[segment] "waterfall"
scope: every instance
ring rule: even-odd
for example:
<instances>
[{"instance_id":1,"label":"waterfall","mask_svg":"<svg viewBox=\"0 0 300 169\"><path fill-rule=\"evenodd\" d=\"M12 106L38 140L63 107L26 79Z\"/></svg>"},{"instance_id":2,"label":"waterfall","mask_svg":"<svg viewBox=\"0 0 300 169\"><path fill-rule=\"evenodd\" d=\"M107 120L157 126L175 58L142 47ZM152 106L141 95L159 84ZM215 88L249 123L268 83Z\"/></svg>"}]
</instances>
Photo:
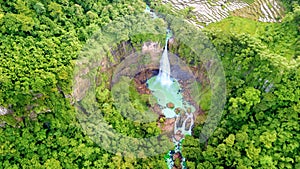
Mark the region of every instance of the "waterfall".
<instances>
[{"instance_id":1,"label":"waterfall","mask_svg":"<svg viewBox=\"0 0 300 169\"><path fill-rule=\"evenodd\" d=\"M169 39L173 36L171 30L167 28L165 47L162 56L160 60L159 74L147 80L147 86L151 91L153 95L157 98L158 104L162 107L162 112L166 118L176 118L174 125L174 133L172 137L173 142L175 146L173 150L169 151L164 157L167 163L169 169L176 167L175 161L179 158L181 167L182 169L186 169L186 163L185 158L181 155L182 143L185 135L192 135L192 128L194 124L194 120L193 113L195 112L195 108L187 102L184 101L182 96L181 89L180 85L176 79L170 77L170 64L168 56L168 43ZM156 14L152 12L148 5L145 12L150 13L153 18L155 18ZM175 106L172 108L166 106L168 103L172 103ZM181 120L183 120L182 124L177 126L177 123ZM179 137L176 137L177 131L180 132ZM176 108L182 111L175 113ZM186 129L186 125L190 125L188 129ZM190 111L187 110L190 109Z\"/></svg>"},{"instance_id":2,"label":"waterfall","mask_svg":"<svg viewBox=\"0 0 300 169\"><path fill-rule=\"evenodd\" d=\"M170 37L169 33L171 32L169 31L167 31L168 33L166 40L166 42L162 57L160 61L160 66L159 70L158 79L162 85L166 86L170 86L172 83L172 81L170 77L170 63L168 57L168 48L167 50L168 41Z\"/></svg>"}]
</instances>

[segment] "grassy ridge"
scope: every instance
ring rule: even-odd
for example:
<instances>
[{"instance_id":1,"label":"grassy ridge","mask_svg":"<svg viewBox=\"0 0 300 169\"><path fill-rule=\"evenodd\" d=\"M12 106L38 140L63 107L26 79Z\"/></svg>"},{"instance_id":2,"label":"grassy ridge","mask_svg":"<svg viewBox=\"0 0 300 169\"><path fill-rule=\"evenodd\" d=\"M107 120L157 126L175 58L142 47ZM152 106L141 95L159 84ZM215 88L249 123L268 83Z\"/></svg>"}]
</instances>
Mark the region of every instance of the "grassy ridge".
<instances>
[{"instance_id":1,"label":"grassy ridge","mask_svg":"<svg viewBox=\"0 0 300 169\"><path fill-rule=\"evenodd\" d=\"M264 23L255 21L250 19L238 17L236 16L231 16L219 22L210 24L205 28L208 29L218 31L223 31L229 33L236 33L238 34L242 33L246 33L252 35L259 35L264 33L265 31L266 26L273 24L271 23Z\"/></svg>"}]
</instances>

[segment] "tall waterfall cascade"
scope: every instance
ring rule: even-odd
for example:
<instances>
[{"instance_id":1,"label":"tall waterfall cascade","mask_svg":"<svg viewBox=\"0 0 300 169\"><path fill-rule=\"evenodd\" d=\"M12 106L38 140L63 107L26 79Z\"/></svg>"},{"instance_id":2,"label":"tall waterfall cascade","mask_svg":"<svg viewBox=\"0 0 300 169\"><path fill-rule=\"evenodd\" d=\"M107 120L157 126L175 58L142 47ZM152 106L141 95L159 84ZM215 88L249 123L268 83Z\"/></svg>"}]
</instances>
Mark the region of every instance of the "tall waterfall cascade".
<instances>
[{"instance_id":1,"label":"tall waterfall cascade","mask_svg":"<svg viewBox=\"0 0 300 169\"><path fill-rule=\"evenodd\" d=\"M174 144L174 149L169 151L164 157L166 162L169 169L173 169L177 165L181 165L179 167L183 169L187 169L185 158L183 157L181 152L182 148L182 143L184 139L185 135L192 135L192 128L194 124L194 117L195 107L185 100L181 91L182 91L181 85L175 77L171 77L171 68L168 53L168 43L169 39L173 36L171 30L167 29L166 36L165 46L160 61L159 74L147 80L147 86L151 91L152 95L157 99L157 102L161 109L161 111L165 118L176 119L173 127L174 127L172 135L171 140ZM155 15L147 5L145 12L150 13L153 17ZM176 159L180 161L181 164L175 163Z\"/></svg>"},{"instance_id":2,"label":"tall waterfall cascade","mask_svg":"<svg viewBox=\"0 0 300 169\"><path fill-rule=\"evenodd\" d=\"M167 45L168 43L168 37L167 37L164 51L163 52L162 57L160 61L160 66L159 70L158 79L163 86L170 86L172 84L172 80L170 78L170 62L169 62Z\"/></svg>"}]
</instances>

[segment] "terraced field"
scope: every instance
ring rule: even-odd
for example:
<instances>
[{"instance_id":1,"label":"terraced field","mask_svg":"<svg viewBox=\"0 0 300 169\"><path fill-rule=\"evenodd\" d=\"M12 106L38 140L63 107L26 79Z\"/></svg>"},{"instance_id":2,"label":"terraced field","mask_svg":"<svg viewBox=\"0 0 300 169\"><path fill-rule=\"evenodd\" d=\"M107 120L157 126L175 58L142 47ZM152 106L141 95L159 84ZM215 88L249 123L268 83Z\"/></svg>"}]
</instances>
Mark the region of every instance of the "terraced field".
<instances>
[{"instance_id":1,"label":"terraced field","mask_svg":"<svg viewBox=\"0 0 300 169\"><path fill-rule=\"evenodd\" d=\"M257 20L263 22L280 22L283 15L284 10L282 6L278 1L274 0L256 0L255 2L244 8L233 11L233 15L240 16Z\"/></svg>"},{"instance_id":2,"label":"terraced field","mask_svg":"<svg viewBox=\"0 0 300 169\"><path fill-rule=\"evenodd\" d=\"M189 20L190 22L195 23L200 27L202 27L211 23L219 21L227 17L231 14L237 16L239 16L254 19L263 22L279 22L283 15L283 8L277 0L253 0L255 1L249 0L240 1L232 0L234 1L222 0L216 0L218 1L210 0L163 0L163 3L170 3L174 6L174 10L182 10L186 8L190 8L193 15Z\"/></svg>"}]
</instances>

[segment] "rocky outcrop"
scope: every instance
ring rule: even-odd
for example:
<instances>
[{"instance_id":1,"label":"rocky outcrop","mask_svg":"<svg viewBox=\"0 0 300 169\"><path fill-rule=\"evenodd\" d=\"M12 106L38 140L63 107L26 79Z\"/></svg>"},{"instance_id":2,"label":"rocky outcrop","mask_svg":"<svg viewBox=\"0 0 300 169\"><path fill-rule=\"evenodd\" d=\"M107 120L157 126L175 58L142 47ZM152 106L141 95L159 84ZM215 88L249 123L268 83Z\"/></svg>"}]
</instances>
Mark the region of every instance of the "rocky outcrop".
<instances>
[{"instance_id":1,"label":"rocky outcrop","mask_svg":"<svg viewBox=\"0 0 300 169\"><path fill-rule=\"evenodd\" d=\"M172 169L182 169L183 168L181 164L182 162L182 158L183 160L182 154L180 152L176 152L173 156L172 158L174 162L174 165Z\"/></svg>"},{"instance_id":2,"label":"rocky outcrop","mask_svg":"<svg viewBox=\"0 0 300 169\"><path fill-rule=\"evenodd\" d=\"M150 94L151 92L148 88L146 83L148 79L149 79L154 76L158 74L158 69L150 70L152 69L148 69L144 70L135 75L134 79L136 88L137 90L140 94Z\"/></svg>"},{"instance_id":3,"label":"rocky outcrop","mask_svg":"<svg viewBox=\"0 0 300 169\"><path fill-rule=\"evenodd\" d=\"M171 108L169 109L173 109L175 105L171 102L170 102L166 104L166 107Z\"/></svg>"},{"instance_id":4,"label":"rocky outcrop","mask_svg":"<svg viewBox=\"0 0 300 169\"><path fill-rule=\"evenodd\" d=\"M150 54L151 57L155 57L161 55L162 50L163 50L160 44L156 42L145 42L142 47L142 53L146 53Z\"/></svg>"},{"instance_id":5,"label":"rocky outcrop","mask_svg":"<svg viewBox=\"0 0 300 169\"><path fill-rule=\"evenodd\" d=\"M164 133L165 133L171 138L174 132L174 127L176 119L177 118L166 118L164 122L165 123L159 124L158 125L162 130Z\"/></svg>"},{"instance_id":6,"label":"rocky outcrop","mask_svg":"<svg viewBox=\"0 0 300 169\"><path fill-rule=\"evenodd\" d=\"M0 115L5 115L9 113L9 110L1 106L0 107Z\"/></svg>"},{"instance_id":7,"label":"rocky outcrop","mask_svg":"<svg viewBox=\"0 0 300 169\"><path fill-rule=\"evenodd\" d=\"M177 130L174 136L174 139L179 142L180 140L184 138L184 135L183 135L181 130Z\"/></svg>"}]
</instances>

